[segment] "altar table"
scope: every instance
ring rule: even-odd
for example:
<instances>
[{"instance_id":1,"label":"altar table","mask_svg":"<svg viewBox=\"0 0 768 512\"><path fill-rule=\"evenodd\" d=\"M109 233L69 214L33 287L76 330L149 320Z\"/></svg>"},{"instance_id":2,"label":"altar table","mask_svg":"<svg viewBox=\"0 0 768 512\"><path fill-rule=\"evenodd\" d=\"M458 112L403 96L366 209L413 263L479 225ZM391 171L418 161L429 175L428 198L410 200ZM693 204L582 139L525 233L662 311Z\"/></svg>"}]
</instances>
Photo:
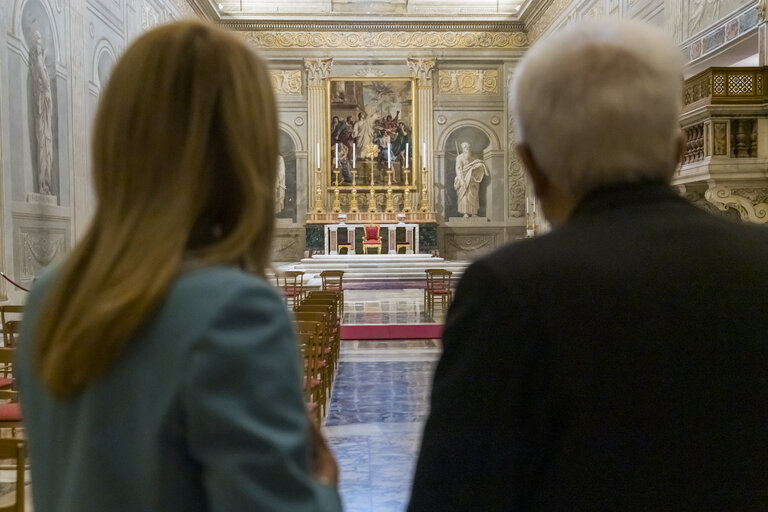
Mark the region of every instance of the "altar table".
<instances>
[{"instance_id":1,"label":"altar table","mask_svg":"<svg viewBox=\"0 0 768 512\"><path fill-rule=\"evenodd\" d=\"M340 224L326 224L324 231L324 254L331 255L338 255L338 234L339 230L347 229L347 239L350 244L347 254L355 254L355 232L358 228L362 230L365 226L370 224ZM405 230L405 240L416 255L419 251L419 224L393 223L395 224L379 224L381 237L381 230L388 229L388 254L397 254L397 245L396 237L397 229L401 228Z\"/></svg>"}]
</instances>

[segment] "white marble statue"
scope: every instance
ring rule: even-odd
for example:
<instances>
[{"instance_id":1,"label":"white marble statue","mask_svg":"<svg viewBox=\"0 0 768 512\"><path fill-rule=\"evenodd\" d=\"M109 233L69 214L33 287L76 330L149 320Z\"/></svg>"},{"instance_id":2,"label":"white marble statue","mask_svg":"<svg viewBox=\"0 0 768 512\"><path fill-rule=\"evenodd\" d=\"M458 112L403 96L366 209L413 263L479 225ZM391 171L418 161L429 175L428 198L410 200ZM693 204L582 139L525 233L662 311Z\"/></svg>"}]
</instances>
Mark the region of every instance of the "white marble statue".
<instances>
[{"instance_id":1,"label":"white marble statue","mask_svg":"<svg viewBox=\"0 0 768 512\"><path fill-rule=\"evenodd\" d=\"M53 161L52 120L53 103L49 76L46 67L46 55L41 34L36 30L33 35L33 43L29 52L29 62L32 81L32 90L34 106L33 114L34 132L37 145L38 165L37 173L38 179L38 193L46 195L52 195L51 188L51 181Z\"/></svg>"},{"instance_id":2,"label":"white marble statue","mask_svg":"<svg viewBox=\"0 0 768 512\"><path fill-rule=\"evenodd\" d=\"M464 217L468 217L472 215L477 215L479 208L479 186L484 177L490 175L489 171L485 163L482 159L474 157L471 153L471 146L469 142L462 142L461 145L462 152L457 155L455 168L456 170L456 176L454 182L454 187L456 191L458 200L458 211Z\"/></svg>"},{"instance_id":3,"label":"white marble statue","mask_svg":"<svg viewBox=\"0 0 768 512\"><path fill-rule=\"evenodd\" d=\"M277 178L275 183L274 206L274 213L277 214L283 210L285 206L285 193L286 189L285 178L285 162L283 156L278 154L277 171Z\"/></svg>"}]
</instances>

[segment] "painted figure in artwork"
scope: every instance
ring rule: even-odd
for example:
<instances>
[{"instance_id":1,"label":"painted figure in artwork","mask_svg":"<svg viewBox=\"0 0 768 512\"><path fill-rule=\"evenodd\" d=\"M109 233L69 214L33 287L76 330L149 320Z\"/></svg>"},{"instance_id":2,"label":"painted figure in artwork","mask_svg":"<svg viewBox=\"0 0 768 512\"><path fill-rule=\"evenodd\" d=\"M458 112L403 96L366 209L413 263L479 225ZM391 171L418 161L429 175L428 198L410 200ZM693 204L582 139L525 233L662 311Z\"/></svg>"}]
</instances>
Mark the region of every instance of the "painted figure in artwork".
<instances>
[{"instance_id":1,"label":"painted figure in artwork","mask_svg":"<svg viewBox=\"0 0 768 512\"><path fill-rule=\"evenodd\" d=\"M286 176L285 165L284 159L282 155L278 155L277 160L277 178L275 184L275 192L274 197L275 205L274 210L275 214L280 213L285 207Z\"/></svg>"},{"instance_id":2,"label":"painted figure in artwork","mask_svg":"<svg viewBox=\"0 0 768 512\"><path fill-rule=\"evenodd\" d=\"M46 55L45 50L40 32L34 31L33 40L29 53L29 63L32 82L32 88L34 109L33 114L34 132L37 145L37 161L38 193L46 195L52 195L51 188L51 180L53 161L52 118L53 103L49 76L46 67Z\"/></svg>"},{"instance_id":3,"label":"painted figure in artwork","mask_svg":"<svg viewBox=\"0 0 768 512\"><path fill-rule=\"evenodd\" d=\"M465 141L461 143L461 148L462 152L457 155L455 167L456 175L454 182L454 187L456 191L458 200L458 212L465 217L478 214L479 208L479 186L484 177L490 175L488 168L483 160L475 157L471 153L471 147L470 143Z\"/></svg>"}]
</instances>

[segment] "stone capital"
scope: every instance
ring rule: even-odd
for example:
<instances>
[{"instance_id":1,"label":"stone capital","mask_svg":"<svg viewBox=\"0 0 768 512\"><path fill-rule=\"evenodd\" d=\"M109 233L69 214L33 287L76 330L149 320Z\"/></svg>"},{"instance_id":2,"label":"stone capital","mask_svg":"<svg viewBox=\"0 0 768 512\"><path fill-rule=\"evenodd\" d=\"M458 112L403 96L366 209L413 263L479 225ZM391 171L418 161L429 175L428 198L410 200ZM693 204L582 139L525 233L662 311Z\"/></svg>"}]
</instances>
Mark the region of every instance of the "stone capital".
<instances>
[{"instance_id":1,"label":"stone capital","mask_svg":"<svg viewBox=\"0 0 768 512\"><path fill-rule=\"evenodd\" d=\"M421 81L422 83L431 85L432 78L432 74L437 62L437 58L427 57L407 57L407 65L411 76Z\"/></svg>"},{"instance_id":2,"label":"stone capital","mask_svg":"<svg viewBox=\"0 0 768 512\"><path fill-rule=\"evenodd\" d=\"M324 57L322 58L304 58L304 65L308 74L307 78L309 86L320 86L323 80L329 77L333 62L333 57Z\"/></svg>"}]
</instances>

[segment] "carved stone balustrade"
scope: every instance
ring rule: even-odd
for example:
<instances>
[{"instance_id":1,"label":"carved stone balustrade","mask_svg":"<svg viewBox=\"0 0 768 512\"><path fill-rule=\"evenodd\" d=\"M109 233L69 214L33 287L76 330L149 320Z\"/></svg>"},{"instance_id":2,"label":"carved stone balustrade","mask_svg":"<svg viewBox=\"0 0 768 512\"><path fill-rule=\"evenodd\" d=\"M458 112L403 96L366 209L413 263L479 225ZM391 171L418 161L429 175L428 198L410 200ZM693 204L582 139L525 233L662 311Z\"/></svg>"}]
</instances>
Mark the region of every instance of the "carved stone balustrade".
<instances>
[{"instance_id":1,"label":"carved stone balustrade","mask_svg":"<svg viewBox=\"0 0 768 512\"><path fill-rule=\"evenodd\" d=\"M768 206L765 202L768 195L768 67L735 67L731 68L711 68L685 81L683 92L683 111L680 119L685 141L682 164L672 180L682 194L708 209L750 222L768 223Z\"/></svg>"}]
</instances>

